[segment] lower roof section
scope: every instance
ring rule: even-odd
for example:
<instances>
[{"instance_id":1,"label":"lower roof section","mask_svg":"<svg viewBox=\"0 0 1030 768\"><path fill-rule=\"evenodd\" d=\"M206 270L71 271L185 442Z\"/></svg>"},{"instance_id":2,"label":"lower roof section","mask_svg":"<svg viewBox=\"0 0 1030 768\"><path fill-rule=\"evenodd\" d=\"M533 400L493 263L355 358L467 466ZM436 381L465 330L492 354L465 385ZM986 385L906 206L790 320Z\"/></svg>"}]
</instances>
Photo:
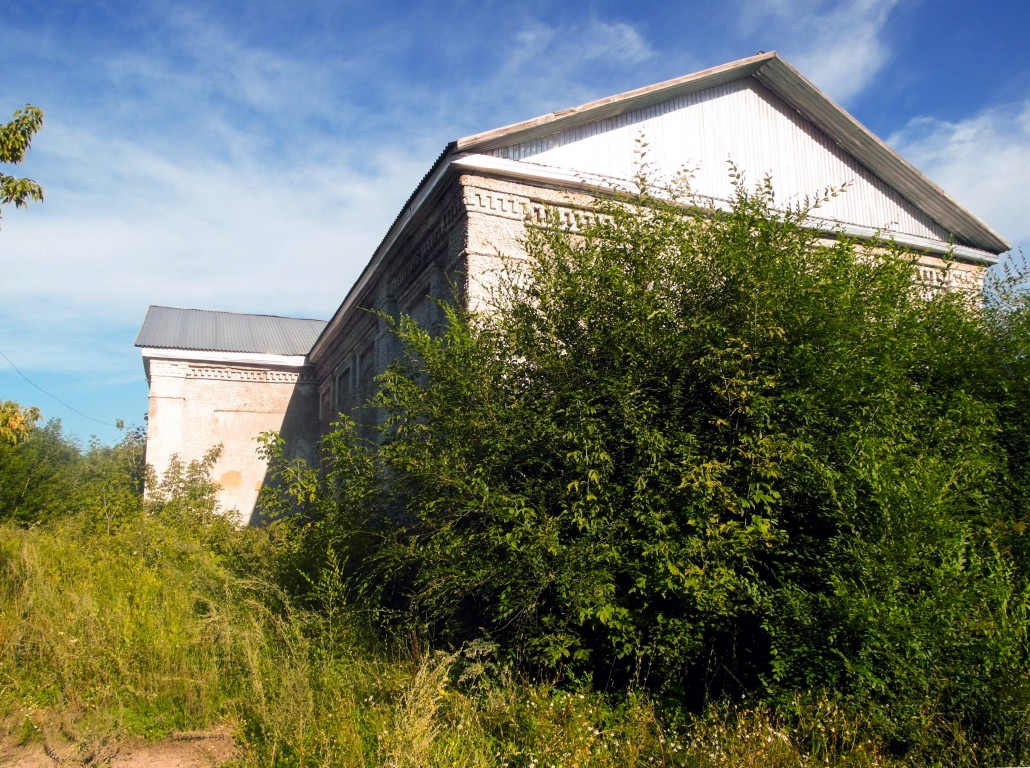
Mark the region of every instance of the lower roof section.
<instances>
[{"instance_id":1,"label":"lower roof section","mask_svg":"<svg viewBox=\"0 0 1030 768\"><path fill-rule=\"evenodd\" d=\"M305 356L326 325L326 321L275 316L157 306L151 305L135 342L135 346L152 349L167 349L283 356Z\"/></svg>"}]
</instances>

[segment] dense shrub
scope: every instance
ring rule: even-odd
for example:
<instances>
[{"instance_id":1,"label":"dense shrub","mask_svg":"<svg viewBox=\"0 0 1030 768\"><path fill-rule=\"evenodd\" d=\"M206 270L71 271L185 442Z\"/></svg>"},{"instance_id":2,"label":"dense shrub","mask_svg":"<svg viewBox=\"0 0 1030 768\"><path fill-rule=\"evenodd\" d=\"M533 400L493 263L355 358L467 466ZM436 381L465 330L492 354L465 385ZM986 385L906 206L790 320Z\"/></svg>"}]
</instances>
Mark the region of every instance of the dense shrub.
<instances>
[{"instance_id":1,"label":"dense shrub","mask_svg":"<svg viewBox=\"0 0 1030 768\"><path fill-rule=\"evenodd\" d=\"M326 443L326 475L282 466L280 490L301 506L312 553L331 551L346 565L346 585L375 611L394 610L432 637L455 645L486 635L527 669L555 668L603 686L643 683L688 704L724 694L751 692L784 706L800 691L824 691L864 712L897 750L932 756L964 734L1009 756L1026 747L1028 442L1030 305L1021 273L990 279L986 299L920 284L915 257L892 246L822 238L805 225L810 208L778 209L768 182L751 191L739 182L732 207L684 216L686 197L640 180L640 194L599 202L577 235L554 222L528 232L529 259L502 278L490 314L472 315L448 305L443 331L431 333L404 317L395 323L405 354L380 380L381 434L366 441L345 421Z\"/></svg>"},{"instance_id":2,"label":"dense shrub","mask_svg":"<svg viewBox=\"0 0 1030 768\"><path fill-rule=\"evenodd\" d=\"M14 520L24 523L34 522L60 514L66 509L75 484L74 478L80 466L81 454L76 446L64 438L59 421L50 421L46 425L30 430L19 443L0 443L0 520Z\"/></svg>"}]
</instances>

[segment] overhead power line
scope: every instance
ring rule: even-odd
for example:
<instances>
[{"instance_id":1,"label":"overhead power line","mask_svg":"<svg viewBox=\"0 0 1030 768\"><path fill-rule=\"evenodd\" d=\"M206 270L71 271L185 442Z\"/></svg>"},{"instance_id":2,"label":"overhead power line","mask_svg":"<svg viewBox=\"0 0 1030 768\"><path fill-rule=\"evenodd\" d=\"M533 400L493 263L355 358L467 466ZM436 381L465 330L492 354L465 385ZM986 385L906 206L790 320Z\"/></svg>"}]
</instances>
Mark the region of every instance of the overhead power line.
<instances>
[{"instance_id":1,"label":"overhead power line","mask_svg":"<svg viewBox=\"0 0 1030 768\"><path fill-rule=\"evenodd\" d=\"M110 426L121 429L119 425L96 418L84 413L43 388L30 379L0 350L0 357L3 357L14 371L29 384L36 389L71 411L89 420L106 426Z\"/></svg>"}]
</instances>

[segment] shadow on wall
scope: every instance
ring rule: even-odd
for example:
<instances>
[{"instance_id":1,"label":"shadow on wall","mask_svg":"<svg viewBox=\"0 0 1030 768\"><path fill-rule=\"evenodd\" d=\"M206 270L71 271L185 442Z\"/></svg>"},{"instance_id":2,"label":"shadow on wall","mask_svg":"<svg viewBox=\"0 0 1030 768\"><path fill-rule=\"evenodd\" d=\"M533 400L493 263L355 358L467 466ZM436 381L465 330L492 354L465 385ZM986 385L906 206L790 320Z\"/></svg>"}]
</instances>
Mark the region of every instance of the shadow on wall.
<instances>
[{"instance_id":1,"label":"shadow on wall","mask_svg":"<svg viewBox=\"0 0 1030 768\"><path fill-rule=\"evenodd\" d=\"M314 383L299 382L294 389L284 412L281 426L278 432L283 441L283 455L286 460L302 459L312 466L317 466L318 462L319 425L318 418L318 399L317 388ZM270 522L255 505L248 516L244 515L241 522L250 525L262 525ZM263 487L270 487L275 483L262 459L264 475L259 484L257 490ZM255 441L253 445L255 452L258 447Z\"/></svg>"}]
</instances>

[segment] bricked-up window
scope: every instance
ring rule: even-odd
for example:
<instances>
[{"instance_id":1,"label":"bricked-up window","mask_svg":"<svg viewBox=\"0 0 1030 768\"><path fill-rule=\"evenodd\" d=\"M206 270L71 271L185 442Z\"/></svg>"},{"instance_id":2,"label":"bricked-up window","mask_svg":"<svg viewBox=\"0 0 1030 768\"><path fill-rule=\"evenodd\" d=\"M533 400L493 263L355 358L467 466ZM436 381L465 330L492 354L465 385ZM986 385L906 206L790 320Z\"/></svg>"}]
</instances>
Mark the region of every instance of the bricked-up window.
<instances>
[{"instance_id":1,"label":"bricked-up window","mask_svg":"<svg viewBox=\"0 0 1030 768\"><path fill-rule=\"evenodd\" d=\"M319 420L323 425L327 425L332 419L334 415L332 405L332 386L327 386L320 392L319 403Z\"/></svg>"},{"instance_id":2,"label":"bricked-up window","mask_svg":"<svg viewBox=\"0 0 1030 768\"><path fill-rule=\"evenodd\" d=\"M374 351L371 347L361 354L359 362L359 375L357 381L357 391L361 404L363 404L372 397L375 392L375 380Z\"/></svg>"},{"instance_id":3,"label":"bricked-up window","mask_svg":"<svg viewBox=\"0 0 1030 768\"><path fill-rule=\"evenodd\" d=\"M348 366L336 376L335 383L335 407L337 412L346 412L352 407L350 394L352 389L351 372L350 366Z\"/></svg>"}]
</instances>

